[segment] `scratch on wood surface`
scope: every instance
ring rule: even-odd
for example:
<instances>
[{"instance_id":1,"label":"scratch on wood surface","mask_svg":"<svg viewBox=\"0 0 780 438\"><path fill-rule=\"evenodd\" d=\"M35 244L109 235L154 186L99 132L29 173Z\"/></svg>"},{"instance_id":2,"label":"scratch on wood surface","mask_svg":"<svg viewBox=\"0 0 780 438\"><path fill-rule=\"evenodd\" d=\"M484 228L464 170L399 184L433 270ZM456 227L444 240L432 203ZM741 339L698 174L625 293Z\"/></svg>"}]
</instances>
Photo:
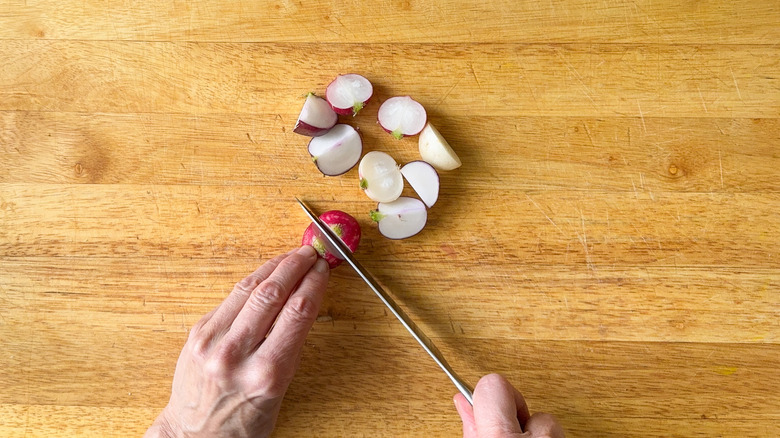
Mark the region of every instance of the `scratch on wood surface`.
<instances>
[{"instance_id":1,"label":"scratch on wood surface","mask_svg":"<svg viewBox=\"0 0 780 438\"><path fill-rule=\"evenodd\" d=\"M582 79L582 77L579 73L565 58L560 52L559 50L555 50L558 56L564 63L567 67L574 75L578 82L582 85L584 94L586 95L593 105L594 107L599 108L592 96L592 90L586 85Z\"/></svg>"},{"instance_id":2,"label":"scratch on wood surface","mask_svg":"<svg viewBox=\"0 0 780 438\"><path fill-rule=\"evenodd\" d=\"M730 70L733 81L739 98L741 100L743 100L741 94L741 93L732 68L730 66Z\"/></svg>"},{"instance_id":3,"label":"scratch on wood surface","mask_svg":"<svg viewBox=\"0 0 780 438\"><path fill-rule=\"evenodd\" d=\"M699 86L697 84L697 89L700 96L700 97L705 113L708 113L708 110L705 102L703 98L703 95L701 91Z\"/></svg>"},{"instance_id":4,"label":"scratch on wood surface","mask_svg":"<svg viewBox=\"0 0 780 438\"><path fill-rule=\"evenodd\" d=\"M582 210L580 210L581 223L582 231L582 235L576 233L580 241L583 246L585 252L586 264L588 268L592 271L596 270L592 262L588 247L587 241L587 237L586 233L585 224L584 214Z\"/></svg>"},{"instance_id":5,"label":"scratch on wood surface","mask_svg":"<svg viewBox=\"0 0 780 438\"><path fill-rule=\"evenodd\" d=\"M477 84L479 89L482 90L482 87L481 82L478 77L476 73L472 63L470 63L468 64L471 72Z\"/></svg>"},{"instance_id":6,"label":"scratch on wood surface","mask_svg":"<svg viewBox=\"0 0 780 438\"><path fill-rule=\"evenodd\" d=\"M722 155L721 150L718 151L719 159L719 166L720 178L721 188L724 188L723 170L722 161Z\"/></svg>"},{"instance_id":7,"label":"scratch on wood surface","mask_svg":"<svg viewBox=\"0 0 780 438\"><path fill-rule=\"evenodd\" d=\"M527 194L525 194L528 199L544 216L560 233L565 235L558 225L552 220L536 202L526 193Z\"/></svg>"},{"instance_id":8,"label":"scratch on wood surface","mask_svg":"<svg viewBox=\"0 0 780 438\"><path fill-rule=\"evenodd\" d=\"M641 105L639 101L637 99L638 110L639 108L639 113L643 128L643 130L645 133L646 135L647 131L645 121L641 107ZM629 142L630 140L630 129L629 131Z\"/></svg>"},{"instance_id":9,"label":"scratch on wood surface","mask_svg":"<svg viewBox=\"0 0 780 438\"><path fill-rule=\"evenodd\" d=\"M444 94L433 106L437 106L441 104L451 93L461 82L464 79L465 75L462 75Z\"/></svg>"},{"instance_id":10,"label":"scratch on wood surface","mask_svg":"<svg viewBox=\"0 0 780 438\"><path fill-rule=\"evenodd\" d=\"M596 146L594 142L590 131L587 125L587 123L583 122L583 125L590 142L593 147L597 147Z\"/></svg>"},{"instance_id":11,"label":"scratch on wood surface","mask_svg":"<svg viewBox=\"0 0 780 438\"><path fill-rule=\"evenodd\" d=\"M633 180L633 177L631 177L631 181L633 189L635 196L636 199L638 199L638 195L636 187Z\"/></svg>"}]
</instances>

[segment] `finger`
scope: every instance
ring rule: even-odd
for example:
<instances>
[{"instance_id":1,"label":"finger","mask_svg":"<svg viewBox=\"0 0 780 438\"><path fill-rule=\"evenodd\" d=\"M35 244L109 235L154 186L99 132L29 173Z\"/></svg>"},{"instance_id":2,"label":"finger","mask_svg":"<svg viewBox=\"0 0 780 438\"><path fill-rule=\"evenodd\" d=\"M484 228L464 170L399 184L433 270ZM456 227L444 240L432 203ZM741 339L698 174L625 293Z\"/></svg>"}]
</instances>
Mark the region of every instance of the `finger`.
<instances>
[{"instance_id":1,"label":"finger","mask_svg":"<svg viewBox=\"0 0 780 438\"><path fill-rule=\"evenodd\" d=\"M558 438L564 438L564 433L563 429L552 415L544 413L536 413L530 417L526 424L526 431L533 437Z\"/></svg>"},{"instance_id":2,"label":"finger","mask_svg":"<svg viewBox=\"0 0 780 438\"><path fill-rule=\"evenodd\" d=\"M462 421L463 427L463 438L477 438L477 431L474 416L473 409L471 405L462 394L458 393L454 398L455 407Z\"/></svg>"},{"instance_id":3,"label":"finger","mask_svg":"<svg viewBox=\"0 0 780 438\"><path fill-rule=\"evenodd\" d=\"M329 274L328 264L324 259L319 259L301 281L300 285L291 295L281 312L275 326L257 352L258 359L270 361L276 368L289 369L294 369L307 335L315 321L326 290Z\"/></svg>"},{"instance_id":4,"label":"finger","mask_svg":"<svg viewBox=\"0 0 780 438\"><path fill-rule=\"evenodd\" d=\"M235 355L244 355L249 354L264 340L277 316L287 301L292 291L308 271L317 259L316 251L310 246L306 245L298 249L295 253L291 254L281 261L274 271L254 288L234 320L228 332L223 339L224 348Z\"/></svg>"},{"instance_id":5,"label":"finger","mask_svg":"<svg viewBox=\"0 0 780 438\"><path fill-rule=\"evenodd\" d=\"M474 396L474 415L477 428L481 437L485 436L492 437L519 436L522 432L522 426L529 418L528 408L521 394L503 377L497 374L490 374L481 378L475 387Z\"/></svg>"},{"instance_id":6,"label":"finger","mask_svg":"<svg viewBox=\"0 0 780 438\"><path fill-rule=\"evenodd\" d=\"M208 323L207 330L214 332L227 331L246 302L252 291L274 271L281 261L298 249L280 255L266 262L255 270L254 272L236 284L232 291L218 307Z\"/></svg>"}]
</instances>

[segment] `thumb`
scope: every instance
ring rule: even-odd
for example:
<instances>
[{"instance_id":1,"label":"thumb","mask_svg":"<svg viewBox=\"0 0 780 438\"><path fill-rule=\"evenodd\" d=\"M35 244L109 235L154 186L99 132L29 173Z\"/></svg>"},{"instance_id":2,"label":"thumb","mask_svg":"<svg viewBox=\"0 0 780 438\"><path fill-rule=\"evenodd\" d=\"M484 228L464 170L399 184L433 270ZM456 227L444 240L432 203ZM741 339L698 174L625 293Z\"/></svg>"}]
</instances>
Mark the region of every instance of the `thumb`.
<instances>
[{"instance_id":1,"label":"thumb","mask_svg":"<svg viewBox=\"0 0 780 438\"><path fill-rule=\"evenodd\" d=\"M474 395L474 405L473 409L476 427L479 432L480 437L517 437L524 436L521 424L526 422L529 417L527 405L521 394L502 376L497 374L490 374L480 379L475 388Z\"/></svg>"},{"instance_id":2,"label":"thumb","mask_svg":"<svg viewBox=\"0 0 780 438\"><path fill-rule=\"evenodd\" d=\"M474 416L473 409L471 405L462 394L458 393L454 398L455 407L463 423L463 438L477 438L476 426Z\"/></svg>"}]
</instances>

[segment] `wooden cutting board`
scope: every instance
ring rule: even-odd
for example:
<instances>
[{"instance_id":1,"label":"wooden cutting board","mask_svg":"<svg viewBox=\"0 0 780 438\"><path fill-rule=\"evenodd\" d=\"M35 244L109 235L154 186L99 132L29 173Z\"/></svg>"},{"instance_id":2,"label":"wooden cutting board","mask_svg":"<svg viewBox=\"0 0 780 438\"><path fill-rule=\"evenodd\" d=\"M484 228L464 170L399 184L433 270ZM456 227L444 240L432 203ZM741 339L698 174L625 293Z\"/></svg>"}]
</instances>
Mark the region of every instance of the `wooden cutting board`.
<instances>
[{"instance_id":1,"label":"wooden cutting board","mask_svg":"<svg viewBox=\"0 0 780 438\"><path fill-rule=\"evenodd\" d=\"M570 437L780 436L780 238L776 237L780 219L780 10L773 1L691 2L668 1L470 2L461 0L354 2L294 1L85 2L44 0L0 4L0 387L0 437L140 436L167 401L174 365L189 328L262 261L297 245L307 221L292 199L298 195L320 210L341 209L359 217L365 236L357 257L385 283L461 374L472 383L491 371L505 374L525 395L532 410L556 414ZM305 347L301 368L284 402L275 436L459 436L461 424L450 399L457 391L352 271L341 267L333 272L325 304ZM416 137L395 141L374 123L379 103L394 95L414 95L462 159L462 169L441 173L442 191L422 234L400 242L382 238L366 214L375 205L358 190L356 169L336 178L319 175L306 152L307 139L291 132L305 93L322 92L332 78L347 71L363 74L375 84L375 98L357 118L343 120L360 128L367 150L384 150L401 162L418 159Z\"/></svg>"}]
</instances>

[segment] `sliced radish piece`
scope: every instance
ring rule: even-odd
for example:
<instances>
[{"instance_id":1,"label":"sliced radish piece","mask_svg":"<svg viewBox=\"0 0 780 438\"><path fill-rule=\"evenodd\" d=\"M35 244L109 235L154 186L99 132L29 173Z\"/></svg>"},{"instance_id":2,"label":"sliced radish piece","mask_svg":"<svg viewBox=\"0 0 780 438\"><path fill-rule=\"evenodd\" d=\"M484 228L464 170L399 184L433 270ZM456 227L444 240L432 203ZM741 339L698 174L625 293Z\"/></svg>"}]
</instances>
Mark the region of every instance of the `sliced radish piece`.
<instances>
[{"instance_id":1,"label":"sliced radish piece","mask_svg":"<svg viewBox=\"0 0 780 438\"><path fill-rule=\"evenodd\" d=\"M457 155L440 133L431 123L427 123L419 136L419 149L422 159L440 170L452 170L461 166L461 161Z\"/></svg>"},{"instance_id":2,"label":"sliced radish piece","mask_svg":"<svg viewBox=\"0 0 780 438\"><path fill-rule=\"evenodd\" d=\"M393 135L395 138L400 139L406 136L415 135L421 132L425 125L427 120L427 115L423 106L409 96L398 96L386 100L380 107L378 111L378 121L382 128Z\"/></svg>"},{"instance_id":3,"label":"sliced radish piece","mask_svg":"<svg viewBox=\"0 0 780 438\"><path fill-rule=\"evenodd\" d=\"M340 175L348 171L357 164L362 153L362 140L359 133L350 125L342 124L337 124L325 134L311 139L308 146L308 151L320 171L324 174L330 176Z\"/></svg>"},{"instance_id":4,"label":"sliced radish piece","mask_svg":"<svg viewBox=\"0 0 780 438\"><path fill-rule=\"evenodd\" d=\"M373 93L373 88L371 83L363 76L356 74L347 74L338 76L329 84L326 90L326 97L329 104L336 113L342 115L357 115L360 110L366 105Z\"/></svg>"},{"instance_id":5,"label":"sliced radish piece","mask_svg":"<svg viewBox=\"0 0 780 438\"><path fill-rule=\"evenodd\" d=\"M294 127L293 132L303 135L314 137L323 135L337 123L338 117L326 100L311 93L310 92L307 96L299 116Z\"/></svg>"},{"instance_id":6,"label":"sliced radish piece","mask_svg":"<svg viewBox=\"0 0 780 438\"><path fill-rule=\"evenodd\" d=\"M403 176L408 182L428 208L432 207L436 202L438 198L440 182L438 173L430 164L424 161L413 161L403 166L400 170Z\"/></svg>"},{"instance_id":7,"label":"sliced radish piece","mask_svg":"<svg viewBox=\"0 0 780 438\"><path fill-rule=\"evenodd\" d=\"M370 215L372 220L378 223L379 232L384 236L391 239L404 239L412 236L420 232L424 227L427 221L427 210L423 202L417 199L408 197L400 197L396 200L388 203L379 203L376 210L371 211Z\"/></svg>"},{"instance_id":8,"label":"sliced radish piece","mask_svg":"<svg viewBox=\"0 0 780 438\"><path fill-rule=\"evenodd\" d=\"M371 151L364 156L360 162L358 170L360 181L360 186L365 192L368 197L377 202L390 202L396 200L401 194L403 190L403 180L402 175L396 162L391 156L384 152L378 151Z\"/></svg>"}]
</instances>

